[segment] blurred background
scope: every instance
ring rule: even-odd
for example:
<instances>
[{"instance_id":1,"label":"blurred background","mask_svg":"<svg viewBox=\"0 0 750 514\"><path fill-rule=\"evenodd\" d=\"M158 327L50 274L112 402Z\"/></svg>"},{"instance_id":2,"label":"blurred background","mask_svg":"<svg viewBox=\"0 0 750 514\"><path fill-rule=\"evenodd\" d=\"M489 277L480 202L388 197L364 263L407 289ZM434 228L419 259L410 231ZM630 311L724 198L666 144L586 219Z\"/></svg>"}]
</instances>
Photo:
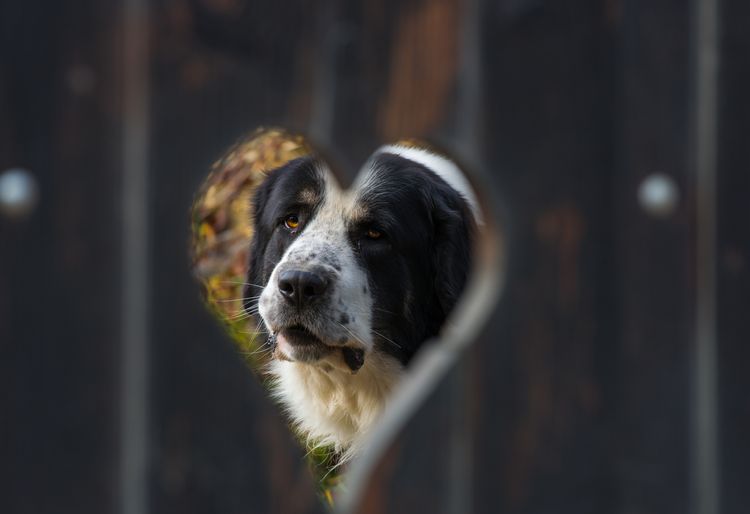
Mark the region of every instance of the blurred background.
<instances>
[{"instance_id":1,"label":"blurred background","mask_svg":"<svg viewBox=\"0 0 750 514\"><path fill-rule=\"evenodd\" d=\"M748 199L750 195L750 31L750 4L745 0L495 0L77 0L0 0L0 513L323 512L306 463L276 410L201 302L188 257L190 204L212 163L236 140L261 126L280 126L309 136L338 161L345 181L377 145L406 137L429 139L468 163L498 224L504 226L506 261L503 295L474 343L437 383L369 474L350 507L358 512L688 513L745 513L750 479L749 343L746 317L750 302Z\"/></svg>"}]
</instances>

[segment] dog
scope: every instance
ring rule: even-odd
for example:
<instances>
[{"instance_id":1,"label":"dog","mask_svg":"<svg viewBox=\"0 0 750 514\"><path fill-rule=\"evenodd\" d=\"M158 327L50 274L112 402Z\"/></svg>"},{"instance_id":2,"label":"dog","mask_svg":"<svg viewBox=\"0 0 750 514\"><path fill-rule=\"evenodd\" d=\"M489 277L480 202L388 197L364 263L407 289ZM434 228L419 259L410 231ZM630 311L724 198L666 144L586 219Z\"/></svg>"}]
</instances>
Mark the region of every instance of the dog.
<instances>
[{"instance_id":1,"label":"dog","mask_svg":"<svg viewBox=\"0 0 750 514\"><path fill-rule=\"evenodd\" d=\"M272 394L282 405L297 430L312 447L332 447L343 463L357 454L399 380L422 345L436 336L464 289L471 263L472 242L481 221L476 198L464 175L453 161L423 148L392 145L379 148L366 163L351 189L341 190L327 165L313 157L298 158L269 173L256 191L252 200L254 235L251 243L244 309L258 314L267 332L272 355L269 372L273 379Z\"/></svg>"}]
</instances>

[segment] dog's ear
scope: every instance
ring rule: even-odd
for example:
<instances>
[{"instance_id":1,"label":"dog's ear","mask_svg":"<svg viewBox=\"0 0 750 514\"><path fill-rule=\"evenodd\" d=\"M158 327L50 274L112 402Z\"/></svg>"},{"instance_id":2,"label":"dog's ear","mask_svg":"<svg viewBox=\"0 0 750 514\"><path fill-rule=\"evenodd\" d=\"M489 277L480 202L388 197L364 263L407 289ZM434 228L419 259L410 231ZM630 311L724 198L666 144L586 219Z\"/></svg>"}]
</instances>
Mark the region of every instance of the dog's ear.
<instances>
[{"instance_id":1,"label":"dog's ear","mask_svg":"<svg viewBox=\"0 0 750 514\"><path fill-rule=\"evenodd\" d=\"M433 256L433 269L435 274L434 287L439 307L444 317L448 316L455 306L464 289L471 266L472 254L472 245L477 229L475 218L466 200L448 184L435 184L431 192L433 206L432 213L434 227L435 249Z\"/></svg>"},{"instance_id":2,"label":"dog's ear","mask_svg":"<svg viewBox=\"0 0 750 514\"><path fill-rule=\"evenodd\" d=\"M252 197L251 204L253 235L248 260L248 269L243 290L243 307L246 312L257 304L257 297L262 293L264 266L263 258L270 235L268 229L263 221L263 216L275 184L279 175L276 171L272 171L257 188Z\"/></svg>"}]
</instances>

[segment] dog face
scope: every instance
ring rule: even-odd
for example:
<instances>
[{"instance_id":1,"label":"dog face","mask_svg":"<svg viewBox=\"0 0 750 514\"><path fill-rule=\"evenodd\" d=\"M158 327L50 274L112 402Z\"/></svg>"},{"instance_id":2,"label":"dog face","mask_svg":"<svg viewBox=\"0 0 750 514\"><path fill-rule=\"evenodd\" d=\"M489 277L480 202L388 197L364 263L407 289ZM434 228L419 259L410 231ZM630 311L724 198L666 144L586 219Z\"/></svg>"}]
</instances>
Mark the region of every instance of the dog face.
<instances>
[{"instance_id":1,"label":"dog face","mask_svg":"<svg viewBox=\"0 0 750 514\"><path fill-rule=\"evenodd\" d=\"M270 174L257 192L254 201L256 235L251 250L247 309L256 307L266 327L275 338L275 356L279 359L324 367L343 368L355 373L372 352L381 352L406 365L423 341L436 335L465 284L470 258L470 240L475 223L466 198L433 171L420 163L392 153L379 152L367 164L352 190L342 191L325 165L310 158L296 159ZM259 299L256 288L263 286Z\"/></svg>"},{"instance_id":2,"label":"dog face","mask_svg":"<svg viewBox=\"0 0 750 514\"><path fill-rule=\"evenodd\" d=\"M255 233L251 247L245 308L247 312L258 312L267 331L274 356L270 369L276 384L274 392L298 429L314 445L331 445L347 459L354 455L379 415L401 373L423 343L436 335L464 288L471 258L470 244L476 228L473 195L453 162L420 149L385 146L368 161L351 189L341 190L326 165L309 157L295 160L272 172L256 191L253 204Z\"/></svg>"}]
</instances>

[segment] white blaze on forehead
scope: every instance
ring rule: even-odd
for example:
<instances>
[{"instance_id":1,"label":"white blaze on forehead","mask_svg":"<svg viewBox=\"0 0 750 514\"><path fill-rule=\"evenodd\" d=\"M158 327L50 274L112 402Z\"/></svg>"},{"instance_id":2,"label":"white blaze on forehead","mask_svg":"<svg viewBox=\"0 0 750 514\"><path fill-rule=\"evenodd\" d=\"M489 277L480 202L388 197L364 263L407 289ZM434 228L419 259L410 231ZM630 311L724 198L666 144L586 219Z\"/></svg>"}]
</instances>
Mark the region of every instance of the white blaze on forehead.
<instances>
[{"instance_id":1,"label":"white blaze on forehead","mask_svg":"<svg viewBox=\"0 0 750 514\"><path fill-rule=\"evenodd\" d=\"M325 190L322 204L319 208L314 219L325 222L332 222L346 224L346 222L356 218L360 214L357 202L357 193L361 176L351 189L342 190L338 182L334 177L332 172L326 166L321 166L321 174L323 178L325 186Z\"/></svg>"},{"instance_id":2,"label":"white blaze on forehead","mask_svg":"<svg viewBox=\"0 0 750 514\"><path fill-rule=\"evenodd\" d=\"M482 219L479 204L473 189L464 174L454 162L442 156L422 148L393 145L384 145L377 150L373 156L383 153L394 154L422 165L432 171L449 185L465 199L473 213L476 223L482 224Z\"/></svg>"}]
</instances>

